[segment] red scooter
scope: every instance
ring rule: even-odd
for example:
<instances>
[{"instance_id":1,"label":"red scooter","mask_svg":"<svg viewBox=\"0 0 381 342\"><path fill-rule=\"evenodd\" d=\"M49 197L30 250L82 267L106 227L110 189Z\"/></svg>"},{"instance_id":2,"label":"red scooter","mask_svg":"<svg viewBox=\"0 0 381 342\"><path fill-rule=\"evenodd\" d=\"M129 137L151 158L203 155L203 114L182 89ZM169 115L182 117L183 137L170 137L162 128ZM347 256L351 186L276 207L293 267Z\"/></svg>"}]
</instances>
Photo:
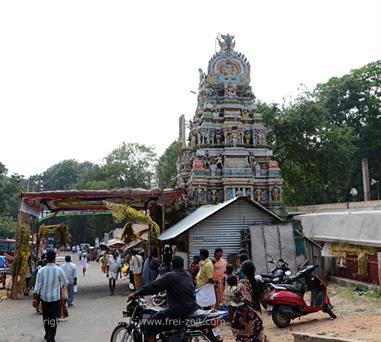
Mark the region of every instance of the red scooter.
<instances>
[{"instance_id":1,"label":"red scooter","mask_svg":"<svg viewBox=\"0 0 381 342\"><path fill-rule=\"evenodd\" d=\"M312 274L313 270L319 266L317 265L313 266L308 266L297 272L297 273L292 279L292 284L284 284L272 285L273 289L266 301L268 311L272 310L272 318L275 324L280 328L284 328L289 326L291 320L304 315L315 312L322 311L328 314L331 318L335 319L336 315L328 297L327 290L327 286L325 282L317 276ZM311 305L307 305L303 297L306 289L311 291Z\"/></svg>"}]
</instances>

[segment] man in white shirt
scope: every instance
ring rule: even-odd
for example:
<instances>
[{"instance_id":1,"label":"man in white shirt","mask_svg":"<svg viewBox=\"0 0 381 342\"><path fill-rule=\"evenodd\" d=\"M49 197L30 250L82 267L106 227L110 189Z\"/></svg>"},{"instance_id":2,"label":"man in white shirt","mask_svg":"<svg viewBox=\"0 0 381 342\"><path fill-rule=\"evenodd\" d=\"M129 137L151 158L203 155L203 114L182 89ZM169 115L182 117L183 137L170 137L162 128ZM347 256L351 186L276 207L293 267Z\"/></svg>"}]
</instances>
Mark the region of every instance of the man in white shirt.
<instances>
[{"instance_id":1,"label":"man in white shirt","mask_svg":"<svg viewBox=\"0 0 381 342\"><path fill-rule=\"evenodd\" d=\"M134 280L135 290L139 290L141 288L142 284L142 274L143 260L142 256L138 254L136 250L132 250L132 256L130 262L130 268L134 276Z\"/></svg>"},{"instance_id":2,"label":"man in white shirt","mask_svg":"<svg viewBox=\"0 0 381 342\"><path fill-rule=\"evenodd\" d=\"M68 280L68 306L72 306L73 304L74 292L74 288L77 284L77 275L76 266L71 260L71 258L68 254L65 258L66 263L61 266L64 271L66 276Z\"/></svg>"},{"instance_id":3,"label":"man in white shirt","mask_svg":"<svg viewBox=\"0 0 381 342\"><path fill-rule=\"evenodd\" d=\"M114 252L109 258L107 267L107 271L106 275L109 279L109 283L110 293L111 297L114 294L116 281L119 269L121 265L120 261L118 260L118 256L117 252Z\"/></svg>"},{"instance_id":4,"label":"man in white shirt","mask_svg":"<svg viewBox=\"0 0 381 342\"><path fill-rule=\"evenodd\" d=\"M37 297L41 298L43 313L43 321L45 332L45 339L49 342L55 342L55 337L57 326L57 316L58 316L61 287L67 284L66 276L62 268L55 265L55 254L53 250L49 250L46 255L47 265L38 270L34 290L34 295L33 304L36 305Z\"/></svg>"}]
</instances>

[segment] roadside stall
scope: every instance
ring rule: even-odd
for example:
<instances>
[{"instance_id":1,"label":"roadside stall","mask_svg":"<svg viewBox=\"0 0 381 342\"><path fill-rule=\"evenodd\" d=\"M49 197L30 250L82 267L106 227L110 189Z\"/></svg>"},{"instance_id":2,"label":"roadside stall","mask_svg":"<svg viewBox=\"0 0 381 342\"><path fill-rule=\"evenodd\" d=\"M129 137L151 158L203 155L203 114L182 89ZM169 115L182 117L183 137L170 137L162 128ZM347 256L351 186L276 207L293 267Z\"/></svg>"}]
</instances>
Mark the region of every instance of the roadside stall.
<instances>
[{"instance_id":1,"label":"roadside stall","mask_svg":"<svg viewBox=\"0 0 381 342\"><path fill-rule=\"evenodd\" d=\"M77 212L83 214L87 214L103 212L115 216L114 209L110 209L110 204L123 205L126 209L120 210L115 207L116 212L125 213L125 218L135 219L138 223L140 219L145 219L146 213L149 213L149 218L153 221L158 220L160 213L164 211L163 208L171 206L181 195L181 191L173 190L163 191L160 189L130 189L107 190L82 190L54 191L23 193L20 196L21 202L18 217L18 228L16 234L16 245L15 260L12 275L12 283L11 298L16 299L22 292L25 286L25 275L31 250L30 238L35 229L38 225L38 221L48 215L59 215L68 212ZM155 231L160 231L160 227L156 223L154 236L158 235ZM136 213L137 217L133 218Z\"/></svg>"}]
</instances>

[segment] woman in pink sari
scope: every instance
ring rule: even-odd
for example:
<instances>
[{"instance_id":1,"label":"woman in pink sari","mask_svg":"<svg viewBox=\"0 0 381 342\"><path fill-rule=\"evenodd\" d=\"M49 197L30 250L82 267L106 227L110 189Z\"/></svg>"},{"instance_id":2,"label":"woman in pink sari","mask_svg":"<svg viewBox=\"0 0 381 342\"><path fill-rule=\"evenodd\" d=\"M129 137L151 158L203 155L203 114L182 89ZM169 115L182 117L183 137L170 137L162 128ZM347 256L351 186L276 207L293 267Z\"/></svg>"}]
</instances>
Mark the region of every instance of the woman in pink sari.
<instances>
[{"instance_id":1,"label":"woman in pink sari","mask_svg":"<svg viewBox=\"0 0 381 342\"><path fill-rule=\"evenodd\" d=\"M223 250L220 248L216 248L214 254L215 259L214 264L214 270L213 279L215 282L216 304L215 306L217 310L223 303L224 297L226 270L227 262L227 261L222 258L223 254Z\"/></svg>"}]
</instances>

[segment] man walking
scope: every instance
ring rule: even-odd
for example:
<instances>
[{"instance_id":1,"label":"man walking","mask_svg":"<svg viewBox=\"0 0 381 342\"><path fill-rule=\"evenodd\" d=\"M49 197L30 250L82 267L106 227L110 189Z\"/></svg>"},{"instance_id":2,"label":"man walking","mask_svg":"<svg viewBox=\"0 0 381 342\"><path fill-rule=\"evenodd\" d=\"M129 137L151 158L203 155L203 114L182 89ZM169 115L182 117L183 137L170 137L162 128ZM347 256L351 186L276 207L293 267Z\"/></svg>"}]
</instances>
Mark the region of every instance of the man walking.
<instances>
[{"instance_id":1,"label":"man walking","mask_svg":"<svg viewBox=\"0 0 381 342\"><path fill-rule=\"evenodd\" d=\"M107 276L109 280L110 296L114 294L116 283L117 278L120 267L121 266L119 261L118 260L118 256L117 252L114 252L110 257L108 261L107 270L106 276Z\"/></svg>"},{"instance_id":2,"label":"man walking","mask_svg":"<svg viewBox=\"0 0 381 342\"><path fill-rule=\"evenodd\" d=\"M49 250L46 255L47 261L47 265L43 267L38 271L34 291L34 297L33 301L37 303L37 299L40 295L41 298L43 314L43 321L45 332L45 339L49 342L55 342L55 337L57 326L57 317L58 315L61 287L67 284L66 276L63 270L59 267L55 265L55 254L53 250Z\"/></svg>"},{"instance_id":3,"label":"man walking","mask_svg":"<svg viewBox=\"0 0 381 342\"><path fill-rule=\"evenodd\" d=\"M65 274L68 281L68 306L72 306L73 304L74 292L74 288L77 284L77 275L76 266L71 260L71 258L68 254L65 258L66 263L62 265L62 269L63 269Z\"/></svg>"}]
</instances>

